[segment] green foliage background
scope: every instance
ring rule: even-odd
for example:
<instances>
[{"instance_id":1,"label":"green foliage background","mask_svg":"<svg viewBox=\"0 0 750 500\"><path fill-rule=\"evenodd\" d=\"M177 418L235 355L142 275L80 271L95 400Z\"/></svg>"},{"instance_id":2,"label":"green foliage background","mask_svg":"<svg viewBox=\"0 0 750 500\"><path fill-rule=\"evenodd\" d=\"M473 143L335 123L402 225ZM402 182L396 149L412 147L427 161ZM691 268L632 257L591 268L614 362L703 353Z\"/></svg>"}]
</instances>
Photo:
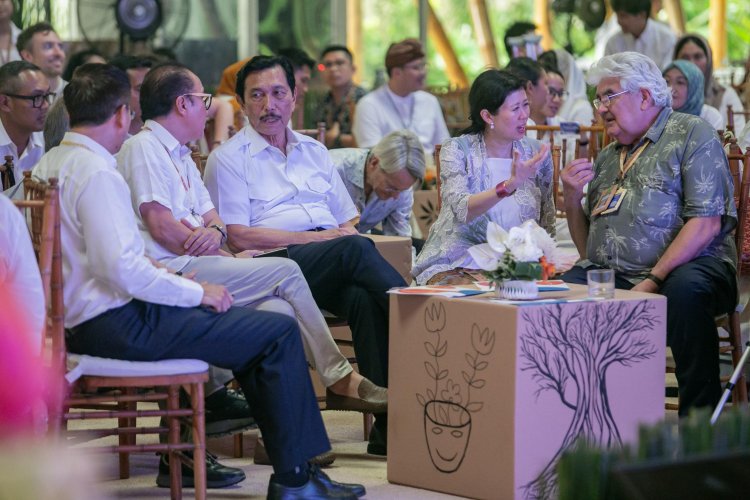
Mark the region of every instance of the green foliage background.
<instances>
[{"instance_id":1,"label":"green foliage background","mask_svg":"<svg viewBox=\"0 0 750 500\"><path fill-rule=\"evenodd\" d=\"M376 71L383 68L384 55L390 42L410 36L419 37L417 0L362 0L364 60L360 62L361 75L367 87L376 83ZM430 0L431 5L442 24L470 81L474 79L484 68L478 51L467 0ZM748 0L727 0L727 23L729 58L732 64L742 66L750 51L750 10ZM502 39L506 28L515 21L533 19L533 0L486 0L501 66L508 62ZM682 0L688 31L708 35L709 0ZM593 57L594 32L586 30L579 20L574 19L571 32L572 44L578 55ZM428 86L444 86L449 83L445 75L445 63L437 53L433 44L428 43L428 58L430 69L427 82ZM556 15L553 25L553 36L560 41L556 46L564 45L567 20L566 15Z\"/></svg>"}]
</instances>

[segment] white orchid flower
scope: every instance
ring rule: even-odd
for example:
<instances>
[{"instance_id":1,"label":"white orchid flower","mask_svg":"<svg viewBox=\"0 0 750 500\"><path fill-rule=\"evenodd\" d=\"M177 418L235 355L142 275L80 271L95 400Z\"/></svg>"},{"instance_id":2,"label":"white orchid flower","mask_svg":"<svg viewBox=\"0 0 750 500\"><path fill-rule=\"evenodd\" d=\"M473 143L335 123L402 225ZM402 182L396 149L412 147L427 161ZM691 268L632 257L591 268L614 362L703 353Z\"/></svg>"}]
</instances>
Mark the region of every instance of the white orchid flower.
<instances>
[{"instance_id":1,"label":"white orchid flower","mask_svg":"<svg viewBox=\"0 0 750 500\"><path fill-rule=\"evenodd\" d=\"M494 222L490 221L487 227L487 242L493 250L499 254L504 254L507 249L508 234L501 226Z\"/></svg>"},{"instance_id":2,"label":"white orchid flower","mask_svg":"<svg viewBox=\"0 0 750 500\"><path fill-rule=\"evenodd\" d=\"M486 271L493 271L497 269L503 257L503 253L499 253L494 250L491 245L487 243L482 243L484 244L475 245L469 248L468 251L477 266Z\"/></svg>"}]
</instances>

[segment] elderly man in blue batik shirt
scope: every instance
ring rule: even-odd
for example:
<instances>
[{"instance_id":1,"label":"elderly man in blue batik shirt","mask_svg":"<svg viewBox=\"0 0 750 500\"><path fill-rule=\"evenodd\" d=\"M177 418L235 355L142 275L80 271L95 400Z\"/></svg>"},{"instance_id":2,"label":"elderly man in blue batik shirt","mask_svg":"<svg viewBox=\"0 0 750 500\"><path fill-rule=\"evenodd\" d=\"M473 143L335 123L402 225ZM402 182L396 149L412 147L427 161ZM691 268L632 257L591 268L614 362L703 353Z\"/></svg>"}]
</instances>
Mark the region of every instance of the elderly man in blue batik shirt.
<instances>
[{"instance_id":1,"label":"elderly man in blue batik shirt","mask_svg":"<svg viewBox=\"0 0 750 500\"><path fill-rule=\"evenodd\" d=\"M372 232L386 235L412 237L410 222L413 202L413 192L412 187L423 179L425 168L425 156L418 137L412 132L405 130L391 132L371 150L355 148L331 150L330 156L341 177L348 192L361 215L357 228L360 233ZM382 232L374 228L382 223Z\"/></svg>"},{"instance_id":2,"label":"elderly man in blue batik shirt","mask_svg":"<svg viewBox=\"0 0 750 500\"><path fill-rule=\"evenodd\" d=\"M573 160L562 172L565 204L571 235L583 259L562 277L567 281L586 283L586 269L604 267L615 269L616 287L665 295L667 299L667 339L675 359L680 401L679 415L687 415L689 408L716 405L721 395L718 352L714 316L735 310L737 297L736 250L730 232L738 223L727 159L713 126L695 116L674 112L671 107L672 97L659 69L650 58L634 52L624 52L602 58L589 71L589 83L596 86L595 107L614 141L600 152L593 165L586 159ZM584 198L583 187L587 182L589 186Z\"/></svg>"}]
</instances>

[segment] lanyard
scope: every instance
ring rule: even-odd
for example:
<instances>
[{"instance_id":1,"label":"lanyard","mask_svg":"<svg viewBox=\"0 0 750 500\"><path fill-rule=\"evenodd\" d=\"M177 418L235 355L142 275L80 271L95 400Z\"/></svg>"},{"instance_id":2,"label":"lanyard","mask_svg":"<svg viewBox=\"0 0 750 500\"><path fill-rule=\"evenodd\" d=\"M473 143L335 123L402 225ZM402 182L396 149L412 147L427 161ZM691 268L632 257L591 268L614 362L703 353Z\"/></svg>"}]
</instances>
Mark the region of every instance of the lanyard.
<instances>
[{"instance_id":1,"label":"lanyard","mask_svg":"<svg viewBox=\"0 0 750 500\"><path fill-rule=\"evenodd\" d=\"M409 115L409 121L405 123L404 118L400 112L398 107L392 97L388 89L386 89L386 93L390 104L393 109L398 117L404 129L410 129L413 121L413 116L415 104L415 98L412 94L411 96L412 97Z\"/></svg>"},{"instance_id":2,"label":"lanyard","mask_svg":"<svg viewBox=\"0 0 750 500\"><path fill-rule=\"evenodd\" d=\"M170 151L164 144L159 141L162 146L167 154L181 181L183 187L186 193L190 193L191 185L188 172L186 172L187 182L185 180L178 166L175 162ZM153 132L153 130L145 126L141 129Z\"/></svg>"},{"instance_id":3,"label":"lanyard","mask_svg":"<svg viewBox=\"0 0 750 500\"><path fill-rule=\"evenodd\" d=\"M650 143L650 139L646 139L644 143L632 154L629 160L625 163L625 158L627 153L624 147L620 153L619 165L620 171L618 178L618 182L619 181L623 180L626 174L634 164L637 160L641 154L647 147Z\"/></svg>"}]
</instances>

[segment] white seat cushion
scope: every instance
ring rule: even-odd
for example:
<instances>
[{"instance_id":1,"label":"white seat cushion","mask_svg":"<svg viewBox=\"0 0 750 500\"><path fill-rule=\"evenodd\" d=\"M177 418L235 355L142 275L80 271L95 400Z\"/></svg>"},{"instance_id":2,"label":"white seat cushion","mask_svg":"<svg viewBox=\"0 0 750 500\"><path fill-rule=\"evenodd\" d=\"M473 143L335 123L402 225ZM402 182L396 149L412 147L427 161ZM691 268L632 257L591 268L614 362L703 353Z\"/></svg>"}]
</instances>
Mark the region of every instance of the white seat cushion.
<instances>
[{"instance_id":1,"label":"white seat cushion","mask_svg":"<svg viewBox=\"0 0 750 500\"><path fill-rule=\"evenodd\" d=\"M72 383L82 376L125 377L157 376L164 375L179 375L204 372L208 370L208 364L204 361L193 359L173 359L143 362L114 359L75 354L67 354L67 365L68 371L65 376L68 383Z\"/></svg>"}]
</instances>

